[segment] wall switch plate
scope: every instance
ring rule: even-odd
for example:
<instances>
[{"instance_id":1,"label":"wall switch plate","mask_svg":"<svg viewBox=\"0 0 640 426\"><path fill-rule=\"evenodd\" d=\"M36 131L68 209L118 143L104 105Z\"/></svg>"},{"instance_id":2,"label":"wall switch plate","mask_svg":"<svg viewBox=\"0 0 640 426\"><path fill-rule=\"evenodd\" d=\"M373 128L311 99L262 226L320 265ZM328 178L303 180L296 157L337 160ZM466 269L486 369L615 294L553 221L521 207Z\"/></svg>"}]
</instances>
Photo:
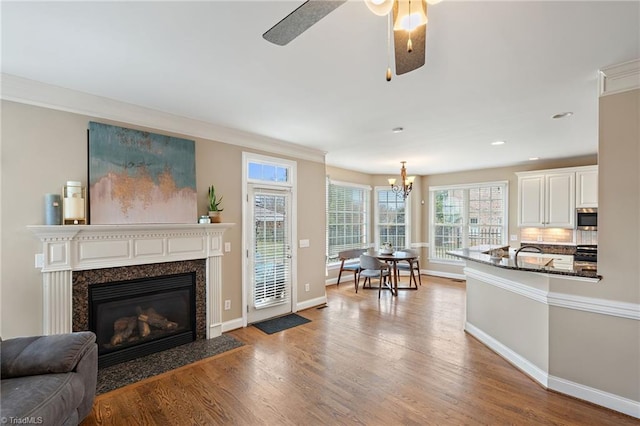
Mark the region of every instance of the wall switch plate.
<instances>
[{"instance_id":1,"label":"wall switch plate","mask_svg":"<svg viewBox=\"0 0 640 426\"><path fill-rule=\"evenodd\" d=\"M229 242L225 242L224 245L224 251L226 252L230 252L231 250L231 243Z\"/></svg>"},{"instance_id":2,"label":"wall switch plate","mask_svg":"<svg viewBox=\"0 0 640 426\"><path fill-rule=\"evenodd\" d=\"M299 247L302 248L306 248L310 246L310 242L309 239L301 239L299 242Z\"/></svg>"},{"instance_id":3,"label":"wall switch plate","mask_svg":"<svg viewBox=\"0 0 640 426\"><path fill-rule=\"evenodd\" d=\"M35 267L38 268L43 268L44 266L44 258L43 253L37 253L39 254L35 254Z\"/></svg>"},{"instance_id":4,"label":"wall switch plate","mask_svg":"<svg viewBox=\"0 0 640 426\"><path fill-rule=\"evenodd\" d=\"M517 241L518 239L518 235L514 234L513 233L510 237L510 240L513 241Z\"/></svg>"},{"instance_id":5,"label":"wall switch plate","mask_svg":"<svg viewBox=\"0 0 640 426\"><path fill-rule=\"evenodd\" d=\"M538 237L537 235L537 240L538 242L542 242L543 240L543 238L540 234Z\"/></svg>"},{"instance_id":6,"label":"wall switch plate","mask_svg":"<svg viewBox=\"0 0 640 426\"><path fill-rule=\"evenodd\" d=\"M307 283L305 285L305 290L306 292L310 291L310 285L311 284Z\"/></svg>"},{"instance_id":7,"label":"wall switch plate","mask_svg":"<svg viewBox=\"0 0 640 426\"><path fill-rule=\"evenodd\" d=\"M230 310L231 308L231 301L229 300L225 300L224 303L224 310Z\"/></svg>"}]
</instances>

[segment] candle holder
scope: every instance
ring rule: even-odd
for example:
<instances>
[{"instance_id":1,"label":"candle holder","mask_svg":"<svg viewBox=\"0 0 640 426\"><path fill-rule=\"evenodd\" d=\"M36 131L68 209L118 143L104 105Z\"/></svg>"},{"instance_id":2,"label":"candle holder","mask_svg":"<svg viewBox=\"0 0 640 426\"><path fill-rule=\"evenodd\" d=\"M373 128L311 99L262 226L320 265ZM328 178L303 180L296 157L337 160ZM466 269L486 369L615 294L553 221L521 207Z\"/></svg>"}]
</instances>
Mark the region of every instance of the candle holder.
<instances>
[{"instance_id":1,"label":"candle holder","mask_svg":"<svg viewBox=\"0 0 640 426\"><path fill-rule=\"evenodd\" d=\"M62 197L63 201L63 224L66 225L75 224L75 225L87 223L86 216L87 209L86 202L86 188L82 186L80 182L74 181L68 181L66 186L63 187L63 193Z\"/></svg>"}]
</instances>

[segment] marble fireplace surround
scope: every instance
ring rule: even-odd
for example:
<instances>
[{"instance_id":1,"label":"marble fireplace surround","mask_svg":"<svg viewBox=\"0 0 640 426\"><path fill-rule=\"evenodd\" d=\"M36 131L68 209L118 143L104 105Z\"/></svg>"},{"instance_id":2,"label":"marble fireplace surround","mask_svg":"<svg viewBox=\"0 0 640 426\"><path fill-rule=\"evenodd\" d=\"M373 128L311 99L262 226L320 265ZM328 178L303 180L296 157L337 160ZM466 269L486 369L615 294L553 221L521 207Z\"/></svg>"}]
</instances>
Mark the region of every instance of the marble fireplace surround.
<instances>
[{"instance_id":1,"label":"marble fireplace surround","mask_svg":"<svg viewBox=\"0 0 640 426\"><path fill-rule=\"evenodd\" d=\"M223 233L234 224L222 223L218 224L164 224L31 226L27 227L41 240L43 259L42 275L43 283L43 334L58 334L71 332L73 328L73 271L81 271L202 259L206 259L206 339L222 335L221 304Z\"/></svg>"}]
</instances>

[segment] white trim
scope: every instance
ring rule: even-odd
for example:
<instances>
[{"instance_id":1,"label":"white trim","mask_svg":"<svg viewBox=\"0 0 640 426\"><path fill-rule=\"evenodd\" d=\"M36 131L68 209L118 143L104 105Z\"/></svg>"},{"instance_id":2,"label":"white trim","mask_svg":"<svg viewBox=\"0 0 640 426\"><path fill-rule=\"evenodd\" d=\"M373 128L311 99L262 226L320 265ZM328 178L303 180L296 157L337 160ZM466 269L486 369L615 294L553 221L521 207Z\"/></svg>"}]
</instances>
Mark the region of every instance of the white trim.
<instances>
[{"instance_id":1,"label":"white trim","mask_svg":"<svg viewBox=\"0 0 640 426\"><path fill-rule=\"evenodd\" d=\"M616 301L604 299L587 297L560 293L549 293L548 298L548 305L553 306L599 314L619 317L639 321L640 319L640 304Z\"/></svg>"},{"instance_id":2,"label":"white trim","mask_svg":"<svg viewBox=\"0 0 640 426\"><path fill-rule=\"evenodd\" d=\"M600 96L605 96L613 94L620 93L640 88L640 59L630 61L606 67L599 71L599 91Z\"/></svg>"},{"instance_id":3,"label":"white trim","mask_svg":"<svg viewBox=\"0 0 640 426\"><path fill-rule=\"evenodd\" d=\"M548 388L561 393L605 407L625 414L633 417L640 418L640 402L636 401L594 388L570 381L553 375L548 375Z\"/></svg>"},{"instance_id":4,"label":"white trim","mask_svg":"<svg viewBox=\"0 0 640 426\"><path fill-rule=\"evenodd\" d=\"M226 332L241 328L243 327L243 319L241 318L237 318L232 320L223 322L222 325L222 333Z\"/></svg>"},{"instance_id":5,"label":"white trim","mask_svg":"<svg viewBox=\"0 0 640 426\"><path fill-rule=\"evenodd\" d=\"M548 387L548 381L549 377L547 372L537 366L519 354L475 326L468 322L465 322L465 331L477 339L510 363L546 388Z\"/></svg>"},{"instance_id":6,"label":"white trim","mask_svg":"<svg viewBox=\"0 0 640 426\"><path fill-rule=\"evenodd\" d=\"M312 299L311 299L297 303L296 308L296 312L299 311L315 307L326 304L327 303L327 299L326 294L323 296L319 297Z\"/></svg>"},{"instance_id":7,"label":"white trim","mask_svg":"<svg viewBox=\"0 0 640 426\"><path fill-rule=\"evenodd\" d=\"M593 170L598 165L593 165L568 167L551 169L543 169L526 171L516 172L515 173L518 177L523 176L525 177L530 176L534 176L542 174L573 172L586 171ZM563 244L558 242L553 242L549 244ZM533 243L540 243L538 240Z\"/></svg>"},{"instance_id":8,"label":"white trim","mask_svg":"<svg viewBox=\"0 0 640 426\"><path fill-rule=\"evenodd\" d=\"M249 199L250 187L280 191L288 191L290 195L290 203L291 211L289 221L291 240L291 295L290 302L291 312L296 312L296 305L298 296L297 285L298 250L297 211L297 161L243 151L242 156L242 230L244 237L242 241L242 319L244 328L248 325L249 287L251 283L250 275L247 271L249 263L248 259L249 243L253 237L247 237L253 234L253 218L249 217ZM248 180L248 166L249 162L260 162L288 167L290 171L287 182L276 183L264 181Z\"/></svg>"},{"instance_id":9,"label":"white trim","mask_svg":"<svg viewBox=\"0 0 640 426\"><path fill-rule=\"evenodd\" d=\"M429 248L430 246L431 245L427 242L412 242L410 245L411 248Z\"/></svg>"},{"instance_id":10,"label":"white trim","mask_svg":"<svg viewBox=\"0 0 640 426\"><path fill-rule=\"evenodd\" d=\"M551 306L583 311L596 314L613 316L633 320L640 321L640 304L574 295L544 291L510 280L480 271L466 266L464 270L466 276L494 286ZM579 278L581 277L566 276L569 278ZM548 277L550 274L540 274ZM590 280L594 280L586 278L583 280Z\"/></svg>"},{"instance_id":11,"label":"white trim","mask_svg":"<svg viewBox=\"0 0 640 426\"><path fill-rule=\"evenodd\" d=\"M421 275L427 275L446 278L455 279L466 281L466 277L464 274L460 274L440 271L431 270L427 270L421 269L420 271Z\"/></svg>"},{"instance_id":12,"label":"white trim","mask_svg":"<svg viewBox=\"0 0 640 426\"><path fill-rule=\"evenodd\" d=\"M206 259L206 339L221 335L221 304L223 237L224 232L235 224L229 223L216 224L145 224L123 225L78 225L56 226L36 225L27 227L40 240L43 254L43 265L41 269L43 286L43 334L56 334L72 332L72 271L87 270L200 259Z\"/></svg>"},{"instance_id":13,"label":"white trim","mask_svg":"<svg viewBox=\"0 0 640 426\"><path fill-rule=\"evenodd\" d=\"M0 73L1 83L0 98L11 101L103 119L138 125L181 135L217 141L246 148L260 150L279 155L292 156L297 158L324 164L326 152L319 150L240 130L219 126L199 120L180 116L82 92L59 87L9 74Z\"/></svg>"},{"instance_id":14,"label":"white trim","mask_svg":"<svg viewBox=\"0 0 640 426\"><path fill-rule=\"evenodd\" d=\"M541 303L548 304L547 296L549 292L541 290L501 277L465 267L464 270L466 276L476 279L480 281L511 292L528 298Z\"/></svg>"},{"instance_id":15,"label":"white trim","mask_svg":"<svg viewBox=\"0 0 640 426\"><path fill-rule=\"evenodd\" d=\"M369 185L360 184L343 181L334 180L329 177L329 183L333 185L356 188L371 191L372 189L373 188Z\"/></svg>"},{"instance_id":16,"label":"white trim","mask_svg":"<svg viewBox=\"0 0 640 426\"><path fill-rule=\"evenodd\" d=\"M545 388L583 400L617 411L633 417L640 418L640 402L626 398L594 388L551 375L480 329L466 321L464 330L514 366L529 376Z\"/></svg>"}]
</instances>

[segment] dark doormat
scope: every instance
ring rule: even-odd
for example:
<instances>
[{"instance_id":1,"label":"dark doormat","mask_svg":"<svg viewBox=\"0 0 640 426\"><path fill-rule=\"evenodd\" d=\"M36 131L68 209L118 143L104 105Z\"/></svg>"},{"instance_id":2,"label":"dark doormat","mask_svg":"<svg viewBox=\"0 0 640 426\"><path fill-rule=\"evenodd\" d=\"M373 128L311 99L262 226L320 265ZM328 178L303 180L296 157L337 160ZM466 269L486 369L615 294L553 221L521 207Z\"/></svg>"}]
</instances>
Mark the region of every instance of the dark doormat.
<instances>
[{"instance_id":1,"label":"dark doormat","mask_svg":"<svg viewBox=\"0 0 640 426\"><path fill-rule=\"evenodd\" d=\"M230 350L245 345L232 336L224 334L212 339L201 339L163 351L98 370L97 385L97 394L101 394L183 366Z\"/></svg>"},{"instance_id":2,"label":"dark doormat","mask_svg":"<svg viewBox=\"0 0 640 426\"><path fill-rule=\"evenodd\" d=\"M297 326L307 323L312 321L296 314L289 314L284 316L271 319L252 324L257 328L264 332L264 333L271 334Z\"/></svg>"}]
</instances>

